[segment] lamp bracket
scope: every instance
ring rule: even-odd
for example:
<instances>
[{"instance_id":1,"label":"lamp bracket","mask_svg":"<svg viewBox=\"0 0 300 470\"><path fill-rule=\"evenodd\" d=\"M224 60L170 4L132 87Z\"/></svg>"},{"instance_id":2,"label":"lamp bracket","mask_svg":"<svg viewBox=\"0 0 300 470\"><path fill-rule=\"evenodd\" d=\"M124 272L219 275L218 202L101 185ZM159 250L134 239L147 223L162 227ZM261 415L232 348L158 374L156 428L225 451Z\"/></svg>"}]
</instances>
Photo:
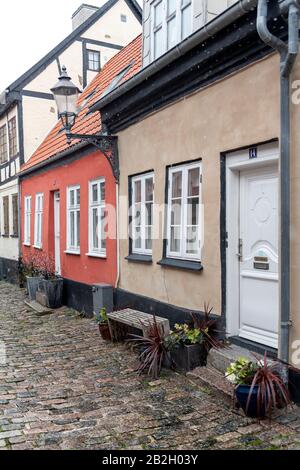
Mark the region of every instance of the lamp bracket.
<instances>
[{"instance_id":1,"label":"lamp bracket","mask_svg":"<svg viewBox=\"0 0 300 470\"><path fill-rule=\"evenodd\" d=\"M118 185L119 181L120 172L119 165L119 157L118 152L117 137L109 135L101 134L74 134L67 131L67 138L68 144L71 144L71 140L78 140L85 141L93 145L101 151L108 161L112 169L113 174L116 182Z\"/></svg>"}]
</instances>

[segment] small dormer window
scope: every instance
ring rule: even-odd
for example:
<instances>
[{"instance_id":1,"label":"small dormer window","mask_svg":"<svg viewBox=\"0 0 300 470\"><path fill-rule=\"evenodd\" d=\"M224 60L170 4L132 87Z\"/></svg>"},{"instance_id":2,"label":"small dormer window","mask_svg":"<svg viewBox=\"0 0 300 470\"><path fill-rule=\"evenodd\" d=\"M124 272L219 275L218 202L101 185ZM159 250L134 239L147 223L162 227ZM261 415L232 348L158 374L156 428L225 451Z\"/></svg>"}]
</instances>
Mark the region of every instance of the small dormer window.
<instances>
[{"instance_id":1,"label":"small dormer window","mask_svg":"<svg viewBox=\"0 0 300 470\"><path fill-rule=\"evenodd\" d=\"M121 14L120 16L121 22L126 23L127 21L127 16L125 14Z\"/></svg>"},{"instance_id":2,"label":"small dormer window","mask_svg":"<svg viewBox=\"0 0 300 470\"><path fill-rule=\"evenodd\" d=\"M151 28L152 38L151 40L152 60L156 59L173 47L192 33L192 4L193 0L157 0L152 2L151 15Z\"/></svg>"},{"instance_id":3,"label":"small dormer window","mask_svg":"<svg viewBox=\"0 0 300 470\"><path fill-rule=\"evenodd\" d=\"M133 61L130 63L116 75L107 87L103 92L101 96L101 98L105 96L115 89L116 87L120 85L121 82L134 63L134 61Z\"/></svg>"},{"instance_id":4,"label":"small dormer window","mask_svg":"<svg viewBox=\"0 0 300 470\"><path fill-rule=\"evenodd\" d=\"M95 71L97 72L100 71L100 51L87 50L88 58L88 70Z\"/></svg>"}]
</instances>

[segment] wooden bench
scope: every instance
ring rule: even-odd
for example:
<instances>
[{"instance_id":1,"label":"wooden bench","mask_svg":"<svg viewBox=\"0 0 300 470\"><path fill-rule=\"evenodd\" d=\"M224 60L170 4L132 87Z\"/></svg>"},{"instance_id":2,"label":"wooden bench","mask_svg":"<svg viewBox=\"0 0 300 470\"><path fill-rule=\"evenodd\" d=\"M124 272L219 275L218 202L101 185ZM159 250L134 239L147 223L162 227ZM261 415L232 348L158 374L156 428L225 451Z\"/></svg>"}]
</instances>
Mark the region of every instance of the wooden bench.
<instances>
[{"instance_id":1,"label":"wooden bench","mask_svg":"<svg viewBox=\"0 0 300 470\"><path fill-rule=\"evenodd\" d=\"M113 341L121 341L130 338L129 334L139 334L136 330L140 330L143 336L147 337L149 327L153 322L153 315L131 309L127 309L115 312L107 313L109 327L111 335ZM168 319L156 316L156 320L158 325L161 329L164 335L167 336L170 332L170 327Z\"/></svg>"}]
</instances>

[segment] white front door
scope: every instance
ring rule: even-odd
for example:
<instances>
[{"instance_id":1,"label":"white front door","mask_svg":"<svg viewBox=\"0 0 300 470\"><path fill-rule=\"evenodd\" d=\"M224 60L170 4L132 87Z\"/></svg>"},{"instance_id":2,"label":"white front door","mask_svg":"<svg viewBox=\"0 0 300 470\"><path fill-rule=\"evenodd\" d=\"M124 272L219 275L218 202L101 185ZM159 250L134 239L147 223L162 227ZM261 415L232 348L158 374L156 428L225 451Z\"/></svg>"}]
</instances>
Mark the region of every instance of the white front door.
<instances>
[{"instance_id":1,"label":"white front door","mask_svg":"<svg viewBox=\"0 0 300 470\"><path fill-rule=\"evenodd\" d=\"M279 295L278 290L278 177L277 164L260 168L249 169L239 172L239 232L237 252L239 263L239 335L244 338L266 345L277 348L278 344Z\"/></svg>"},{"instance_id":2,"label":"white front door","mask_svg":"<svg viewBox=\"0 0 300 470\"><path fill-rule=\"evenodd\" d=\"M55 259L55 267L56 273L60 275L61 273L60 251L60 195L59 191L58 191L54 193L54 237Z\"/></svg>"}]
</instances>

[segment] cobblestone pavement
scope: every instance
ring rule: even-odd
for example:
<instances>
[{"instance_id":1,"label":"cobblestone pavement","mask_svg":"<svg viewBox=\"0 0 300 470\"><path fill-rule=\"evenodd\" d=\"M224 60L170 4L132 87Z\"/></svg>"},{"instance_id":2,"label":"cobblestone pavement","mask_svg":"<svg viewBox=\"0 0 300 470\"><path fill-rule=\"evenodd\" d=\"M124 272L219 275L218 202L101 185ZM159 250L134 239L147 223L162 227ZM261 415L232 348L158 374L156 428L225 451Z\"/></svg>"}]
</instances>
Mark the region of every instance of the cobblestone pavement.
<instances>
[{"instance_id":1,"label":"cobblestone pavement","mask_svg":"<svg viewBox=\"0 0 300 470\"><path fill-rule=\"evenodd\" d=\"M210 389L203 389L195 382L182 375L171 372L164 372L160 381L154 382L146 377L138 377L135 371L136 363L135 354L123 345L106 344L101 340L96 326L92 320L83 318L74 311L64 308L51 315L38 317L24 305L25 291L0 281L0 340L6 344L7 362L3 365L3 356L0 352L0 449L217 449L300 449L300 409L294 409L291 413L282 415L274 423L264 422L260 424L237 413L230 404L215 396Z\"/></svg>"}]
</instances>

